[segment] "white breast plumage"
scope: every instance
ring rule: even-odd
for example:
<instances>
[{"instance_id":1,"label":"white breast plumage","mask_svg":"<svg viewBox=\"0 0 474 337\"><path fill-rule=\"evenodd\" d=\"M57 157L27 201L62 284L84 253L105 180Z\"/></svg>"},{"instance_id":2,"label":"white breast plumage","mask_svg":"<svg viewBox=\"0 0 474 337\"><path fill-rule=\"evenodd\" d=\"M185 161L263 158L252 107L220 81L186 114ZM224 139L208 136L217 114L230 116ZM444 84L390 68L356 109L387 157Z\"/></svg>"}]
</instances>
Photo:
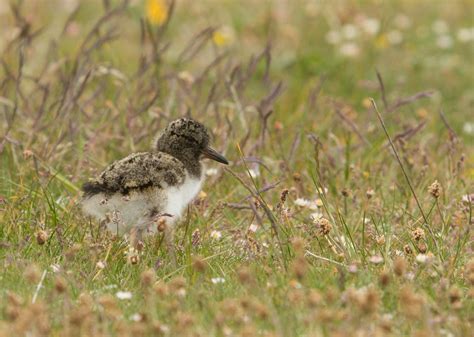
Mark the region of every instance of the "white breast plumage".
<instances>
[{"instance_id":1,"label":"white breast plumage","mask_svg":"<svg viewBox=\"0 0 474 337\"><path fill-rule=\"evenodd\" d=\"M183 184L176 186L164 186L163 188L151 189L145 192L132 192L126 197L118 193L106 197L102 192L84 200L82 204L84 210L89 214L101 220L108 218L117 217L116 221L111 221L106 224L109 229L113 232L124 233L128 231L133 227L148 227L152 225L151 210L156 209L158 213L165 213L173 216L166 219L168 225L174 225L181 216L183 211L188 204L193 200L200 190L204 179L204 175L200 178L192 178L187 173ZM155 227L151 226L151 233L155 231Z\"/></svg>"},{"instance_id":2,"label":"white breast plumage","mask_svg":"<svg viewBox=\"0 0 474 337\"><path fill-rule=\"evenodd\" d=\"M180 217L184 209L195 197L200 190L204 179L203 178L204 176L199 179L190 177L191 176L187 175L183 184L177 187L168 186L165 190L167 202L164 208L164 212L172 215L177 218Z\"/></svg>"}]
</instances>

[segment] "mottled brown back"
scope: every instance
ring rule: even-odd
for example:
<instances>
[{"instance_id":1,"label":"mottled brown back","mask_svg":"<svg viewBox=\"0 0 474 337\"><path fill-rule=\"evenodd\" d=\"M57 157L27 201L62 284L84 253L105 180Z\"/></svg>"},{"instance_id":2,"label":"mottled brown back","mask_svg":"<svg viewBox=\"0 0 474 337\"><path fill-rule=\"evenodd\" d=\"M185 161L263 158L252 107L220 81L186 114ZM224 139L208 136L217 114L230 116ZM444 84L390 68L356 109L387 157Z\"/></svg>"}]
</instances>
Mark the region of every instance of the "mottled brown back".
<instances>
[{"instance_id":1,"label":"mottled brown back","mask_svg":"<svg viewBox=\"0 0 474 337\"><path fill-rule=\"evenodd\" d=\"M161 152L146 152L144 153L135 153L128 156L111 164L94 180L84 184L83 189L85 193L85 197L89 197L98 193L112 194L117 192L126 195L132 191L136 190L140 191L150 187L158 188L162 188L166 185L176 186L182 184L185 178L185 170L184 166L179 160L168 154Z\"/></svg>"}]
</instances>

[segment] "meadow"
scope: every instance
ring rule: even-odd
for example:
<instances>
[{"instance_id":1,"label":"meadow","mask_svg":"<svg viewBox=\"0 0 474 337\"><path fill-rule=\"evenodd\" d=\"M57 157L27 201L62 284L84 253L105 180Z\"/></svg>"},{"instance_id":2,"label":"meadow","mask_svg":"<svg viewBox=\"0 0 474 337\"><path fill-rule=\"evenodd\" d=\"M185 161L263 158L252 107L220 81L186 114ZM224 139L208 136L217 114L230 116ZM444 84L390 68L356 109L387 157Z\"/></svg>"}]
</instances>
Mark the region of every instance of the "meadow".
<instances>
[{"instance_id":1,"label":"meadow","mask_svg":"<svg viewBox=\"0 0 474 337\"><path fill-rule=\"evenodd\" d=\"M209 0L145 1L14 0L0 3L0 336L286 336L471 336L474 322L474 261L472 232L474 196L474 4L472 0L254 1ZM174 119L188 115L207 125L213 134L212 145L230 160L228 168L207 161L205 185L186 213L176 231L177 266L172 264L161 234L146 239L140 250L132 249L127 239L99 229L99 223L80 212L81 185L115 160L137 151L147 151L157 133Z\"/></svg>"}]
</instances>

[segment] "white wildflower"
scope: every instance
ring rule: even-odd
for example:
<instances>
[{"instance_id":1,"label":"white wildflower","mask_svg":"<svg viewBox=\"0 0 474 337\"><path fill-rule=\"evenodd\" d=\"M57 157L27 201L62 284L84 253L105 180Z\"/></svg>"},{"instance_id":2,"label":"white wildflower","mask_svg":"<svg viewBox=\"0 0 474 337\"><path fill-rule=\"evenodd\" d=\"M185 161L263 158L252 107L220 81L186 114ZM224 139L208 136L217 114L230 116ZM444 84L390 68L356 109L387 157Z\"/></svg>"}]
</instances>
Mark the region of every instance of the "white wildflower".
<instances>
[{"instance_id":1,"label":"white wildflower","mask_svg":"<svg viewBox=\"0 0 474 337\"><path fill-rule=\"evenodd\" d=\"M418 254L416 257L416 261L421 264L425 264L429 262L430 259L428 255L426 254Z\"/></svg>"},{"instance_id":2,"label":"white wildflower","mask_svg":"<svg viewBox=\"0 0 474 337\"><path fill-rule=\"evenodd\" d=\"M211 278L211 282L214 284L216 284L225 283L225 279L221 277L217 277L215 278Z\"/></svg>"},{"instance_id":3,"label":"white wildflower","mask_svg":"<svg viewBox=\"0 0 474 337\"><path fill-rule=\"evenodd\" d=\"M301 198L297 198L294 202L295 205L301 207L307 207L312 203L307 199Z\"/></svg>"},{"instance_id":4,"label":"white wildflower","mask_svg":"<svg viewBox=\"0 0 474 337\"><path fill-rule=\"evenodd\" d=\"M402 251L397 249L394 251L394 255L397 256L403 256L404 255Z\"/></svg>"},{"instance_id":5,"label":"white wildflower","mask_svg":"<svg viewBox=\"0 0 474 337\"><path fill-rule=\"evenodd\" d=\"M328 32L325 37L327 42L330 44L336 45L337 44L341 42L341 35L338 31L332 30Z\"/></svg>"},{"instance_id":6,"label":"white wildflower","mask_svg":"<svg viewBox=\"0 0 474 337\"><path fill-rule=\"evenodd\" d=\"M320 212L314 212L310 214L310 218L314 221L316 222L317 221L323 217L323 214Z\"/></svg>"},{"instance_id":7,"label":"white wildflower","mask_svg":"<svg viewBox=\"0 0 474 337\"><path fill-rule=\"evenodd\" d=\"M379 264L383 263L384 260L382 256L378 255L374 255L369 258L369 262L373 263L374 264Z\"/></svg>"},{"instance_id":8,"label":"white wildflower","mask_svg":"<svg viewBox=\"0 0 474 337\"><path fill-rule=\"evenodd\" d=\"M210 237L213 239L217 240L221 238L222 237L222 233L221 232L216 230L212 230L210 234Z\"/></svg>"},{"instance_id":9,"label":"white wildflower","mask_svg":"<svg viewBox=\"0 0 474 337\"><path fill-rule=\"evenodd\" d=\"M412 272L407 272L405 276L407 280L413 280L415 278L415 274Z\"/></svg>"},{"instance_id":10,"label":"white wildflower","mask_svg":"<svg viewBox=\"0 0 474 337\"><path fill-rule=\"evenodd\" d=\"M348 267L348 271L351 273L356 273L358 272L358 268L356 264L350 264Z\"/></svg>"},{"instance_id":11,"label":"white wildflower","mask_svg":"<svg viewBox=\"0 0 474 337\"><path fill-rule=\"evenodd\" d=\"M452 47L453 45L453 41L452 37L446 34L444 34L439 36L436 42L437 46L442 49L448 49Z\"/></svg>"},{"instance_id":12,"label":"white wildflower","mask_svg":"<svg viewBox=\"0 0 474 337\"><path fill-rule=\"evenodd\" d=\"M207 177L208 176L213 176L217 174L218 173L218 169L216 168L211 168L207 169L205 173Z\"/></svg>"},{"instance_id":13,"label":"white wildflower","mask_svg":"<svg viewBox=\"0 0 474 337\"><path fill-rule=\"evenodd\" d=\"M52 264L50 267L53 273L58 273L60 270L60 265L58 264Z\"/></svg>"},{"instance_id":14,"label":"white wildflower","mask_svg":"<svg viewBox=\"0 0 474 337\"><path fill-rule=\"evenodd\" d=\"M345 39L350 40L355 39L359 34L359 32L358 27L352 24L347 24L342 27L342 32Z\"/></svg>"},{"instance_id":15,"label":"white wildflower","mask_svg":"<svg viewBox=\"0 0 474 337\"><path fill-rule=\"evenodd\" d=\"M250 175L252 178L256 178L260 176L260 171L258 167L254 168L251 168L248 170Z\"/></svg>"},{"instance_id":16,"label":"white wildflower","mask_svg":"<svg viewBox=\"0 0 474 337\"><path fill-rule=\"evenodd\" d=\"M103 261L99 261L96 263L96 267L99 269L103 269L107 266L106 265Z\"/></svg>"},{"instance_id":17,"label":"white wildflower","mask_svg":"<svg viewBox=\"0 0 474 337\"><path fill-rule=\"evenodd\" d=\"M322 200L318 198L318 199L315 200L315 205L319 208L323 207L323 202Z\"/></svg>"},{"instance_id":18,"label":"white wildflower","mask_svg":"<svg viewBox=\"0 0 474 337\"><path fill-rule=\"evenodd\" d=\"M395 45L400 44L403 40L403 36L401 32L397 30L392 30L387 33L387 39L390 44Z\"/></svg>"},{"instance_id":19,"label":"white wildflower","mask_svg":"<svg viewBox=\"0 0 474 337\"><path fill-rule=\"evenodd\" d=\"M360 52L360 48L359 47L356 43L350 42L346 43L345 43L340 46L339 51L341 54L342 55L346 57L354 57L358 56Z\"/></svg>"},{"instance_id":20,"label":"white wildflower","mask_svg":"<svg viewBox=\"0 0 474 337\"><path fill-rule=\"evenodd\" d=\"M168 334L168 333L170 330L169 326L167 325L160 324L159 328L162 333L164 334Z\"/></svg>"},{"instance_id":21,"label":"white wildflower","mask_svg":"<svg viewBox=\"0 0 474 337\"><path fill-rule=\"evenodd\" d=\"M254 232L256 232L258 228L258 225L254 224L251 224L249 227L249 231Z\"/></svg>"},{"instance_id":22,"label":"white wildflower","mask_svg":"<svg viewBox=\"0 0 474 337\"><path fill-rule=\"evenodd\" d=\"M116 293L116 297L121 300L130 300L132 297L132 293L127 291L119 291Z\"/></svg>"},{"instance_id":23,"label":"white wildflower","mask_svg":"<svg viewBox=\"0 0 474 337\"><path fill-rule=\"evenodd\" d=\"M471 195L467 194L462 196L462 202L465 203L469 203L474 202L474 195Z\"/></svg>"},{"instance_id":24,"label":"white wildflower","mask_svg":"<svg viewBox=\"0 0 474 337\"><path fill-rule=\"evenodd\" d=\"M320 200L318 199L315 200L310 202L310 204L308 206L309 209L316 211L318 211L321 206Z\"/></svg>"},{"instance_id":25,"label":"white wildflower","mask_svg":"<svg viewBox=\"0 0 474 337\"><path fill-rule=\"evenodd\" d=\"M474 41L474 27L470 27L472 28L462 28L458 30L457 35L457 39L461 42L467 42Z\"/></svg>"},{"instance_id":26,"label":"white wildflower","mask_svg":"<svg viewBox=\"0 0 474 337\"><path fill-rule=\"evenodd\" d=\"M340 242L342 246L347 247L348 245L347 246L347 241L345 237L346 236L341 235L340 237L339 235L339 242Z\"/></svg>"},{"instance_id":27,"label":"white wildflower","mask_svg":"<svg viewBox=\"0 0 474 337\"><path fill-rule=\"evenodd\" d=\"M376 35L379 31L380 27L380 23L378 19L372 18L368 18L366 19L361 22L362 28L367 34L372 35Z\"/></svg>"},{"instance_id":28,"label":"white wildflower","mask_svg":"<svg viewBox=\"0 0 474 337\"><path fill-rule=\"evenodd\" d=\"M406 29L410 27L411 25L411 19L407 16L403 14L399 14L395 17L394 22L398 29Z\"/></svg>"},{"instance_id":29,"label":"white wildflower","mask_svg":"<svg viewBox=\"0 0 474 337\"><path fill-rule=\"evenodd\" d=\"M318 187L317 189L319 194L326 194L328 193L328 189L325 187L322 189Z\"/></svg>"},{"instance_id":30,"label":"white wildflower","mask_svg":"<svg viewBox=\"0 0 474 337\"><path fill-rule=\"evenodd\" d=\"M432 28L432 29L435 33L440 35L445 33L448 32L449 28L447 23L445 21L441 20L437 20L433 23Z\"/></svg>"},{"instance_id":31,"label":"white wildflower","mask_svg":"<svg viewBox=\"0 0 474 337\"><path fill-rule=\"evenodd\" d=\"M130 316L130 318L131 321L139 322L143 320L143 316L141 314L137 313L136 313Z\"/></svg>"},{"instance_id":32,"label":"white wildflower","mask_svg":"<svg viewBox=\"0 0 474 337\"><path fill-rule=\"evenodd\" d=\"M474 123L472 122L465 122L463 126L463 132L467 134L472 135L474 134Z\"/></svg>"}]
</instances>

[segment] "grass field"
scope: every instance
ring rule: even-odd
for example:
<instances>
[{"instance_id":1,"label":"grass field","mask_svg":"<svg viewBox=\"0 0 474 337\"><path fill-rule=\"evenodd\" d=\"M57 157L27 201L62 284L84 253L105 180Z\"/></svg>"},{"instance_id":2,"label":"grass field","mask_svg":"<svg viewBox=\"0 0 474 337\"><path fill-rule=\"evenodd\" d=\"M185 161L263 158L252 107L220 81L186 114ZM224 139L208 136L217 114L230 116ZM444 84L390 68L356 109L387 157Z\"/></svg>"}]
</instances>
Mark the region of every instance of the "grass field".
<instances>
[{"instance_id":1,"label":"grass field","mask_svg":"<svg viewBox=\"0 0 474 337\"><path fill-rule=\"evenodd\" d=\"M162 1L25 0L0 3L0 336L472 336L474 317L473 201L474 197L474 4L471 0L329 1L178 0L173 4ZM173 266L161 236L147 238L141 251L130 249L128 240L100 230L97 222L80 213L81 185L113 161L135 151L146 151L159 130L180 116L192 116L212 129L214 146L232 162L227 169L208 161L206 184L176 230L177 266Z\"/></svg>"}]
</instances>

